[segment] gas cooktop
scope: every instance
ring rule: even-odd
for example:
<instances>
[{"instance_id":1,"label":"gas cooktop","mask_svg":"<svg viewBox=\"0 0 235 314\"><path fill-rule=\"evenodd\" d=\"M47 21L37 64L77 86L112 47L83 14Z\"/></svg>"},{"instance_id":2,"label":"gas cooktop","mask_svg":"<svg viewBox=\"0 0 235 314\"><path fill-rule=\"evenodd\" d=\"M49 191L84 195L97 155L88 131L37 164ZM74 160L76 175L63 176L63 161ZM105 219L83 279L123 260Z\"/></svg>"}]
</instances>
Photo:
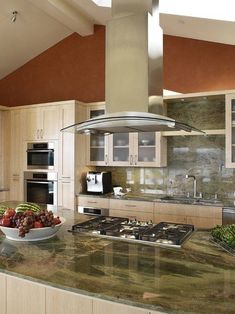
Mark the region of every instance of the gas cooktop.
<instances>
[{"instance_id":1,"label":"gas cooktop","mask_svg":"<svg viewBox=\"0 0 235 314\"><path fill-rule=\"evenodd\" d=\"M72 226L72 230L68 230L74 233L81 233L115 239L119 239L153 245L176 247L180 247L186 239L188 239L194 230L194 226L189 224L181 224L169 222L161 222L157 224L153 224L152 221L145 221L129 220L128 218L124 218L107 216L98 216L100 217L93 218L89 220Z\"/></svg>"}]
</instances>

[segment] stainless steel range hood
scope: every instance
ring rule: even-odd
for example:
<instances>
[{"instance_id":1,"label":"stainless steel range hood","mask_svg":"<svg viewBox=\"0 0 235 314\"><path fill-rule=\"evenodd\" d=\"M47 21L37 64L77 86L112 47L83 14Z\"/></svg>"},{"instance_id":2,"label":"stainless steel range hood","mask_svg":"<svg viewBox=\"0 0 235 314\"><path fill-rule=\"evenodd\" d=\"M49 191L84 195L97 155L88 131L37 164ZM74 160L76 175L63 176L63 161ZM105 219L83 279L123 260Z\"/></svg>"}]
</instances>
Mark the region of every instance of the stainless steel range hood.
<instances>
[{"instance_id":1,"label":"stainless steel range hood","mask_svg":"<svg viewBox=\"0 0 235 314\"><path fill-rule=\"evenodd\" d=\"M164 111L163 102L163 37L162 30L159 24L159 0L112 0L112 19L106 24L106 59L105 88L106 108L107 114L64 128L62 131L72 131L81 134L103 134L137 132L149 132L182 130L190 132L193 131L201 131L191 126L181 122L176 121L163 115Z\"/></svg>"},{"instance_id":2,"label":"stainless steel range hood","mask_svg":"<svg viewBox=\"0 0 235 314\"><path fill-rule=\"evenodd\" d=\"M178 122L170 118L160 115L148 113L140 112L118 112L104 115L79 123L73 125L65 128L61 131L72 131L76 133L83 134L106 134L119 133L142 132L171 131L174 130L182 130L190 132L194 130L194 131L203 132L195 128L184 123Z\"/></svg>"}]
</instances>

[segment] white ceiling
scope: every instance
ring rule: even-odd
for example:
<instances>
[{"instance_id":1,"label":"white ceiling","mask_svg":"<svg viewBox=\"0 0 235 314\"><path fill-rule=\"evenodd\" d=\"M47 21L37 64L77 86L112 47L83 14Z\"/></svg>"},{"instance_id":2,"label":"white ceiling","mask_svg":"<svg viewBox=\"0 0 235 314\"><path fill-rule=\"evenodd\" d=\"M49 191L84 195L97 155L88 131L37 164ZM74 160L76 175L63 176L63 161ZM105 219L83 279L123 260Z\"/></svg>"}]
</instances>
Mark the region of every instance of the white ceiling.
<instances>
[{"instance_id":1,"label":"white ceiling","mask_svg":"<svg viewBox=\"0 0 235 314\"><path fill-rule=\"evenodd\" d=\"M93 31L93 24L100 24L105 25L106 21L111 18L111 9L107 7L98 6L91 0L0 0L0 7L0 79L6 76L36 56L74 32L76 32L82 36L92 35ZM233 22L231 17L226 21L221 21L219 13L219 6L216 17L211 17L209 13L207 19L204 11L204 15L195 17L189 16L186 4L195 0L187 0L181 12L177 2L182 2L186 0L174 0L174 6L172 6L172 0L163 0L164 6L160 5L160 23L165 34L217 42L222 43L235 45L235 22ZM13 11L18 11L17 18L14 24L11 20ZM233 2L233 0L223 0L228 5L223 7L229 9L228 4ZM197 0L197 3L202 1L202 8L205 8L205 0ZM170 9L166 7L168 1ZM231 13L231 9L226 11ZM221 16L223 16L221 7Z\"/></svg>"}]
</instances>

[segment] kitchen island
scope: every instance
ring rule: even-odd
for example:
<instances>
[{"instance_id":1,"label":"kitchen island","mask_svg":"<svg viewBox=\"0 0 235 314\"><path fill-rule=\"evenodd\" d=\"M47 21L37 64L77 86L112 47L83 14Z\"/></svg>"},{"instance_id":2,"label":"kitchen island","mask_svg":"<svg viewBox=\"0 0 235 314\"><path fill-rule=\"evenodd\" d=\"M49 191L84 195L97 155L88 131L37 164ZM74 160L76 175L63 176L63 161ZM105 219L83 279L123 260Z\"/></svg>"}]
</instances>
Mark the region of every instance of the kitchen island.
<instances>
[{"instance_id":1,"label":"kitchen island","mask_svg":"<svg viewBox=\"0 0 235 314\"><path fill-rule=\"evenodd\" d=\"M86 296L116 302L147 309L146 313L157 311L164 313L223 313L230 314L235 313L235 257L222 250L210 241L209 232L203 231L195 232L189 240L179 249L158 247L88 236L68 232L72 225L88 217L66 209L60 209L57 214L66 218L66 222L55 237L48 240L37 242L18 242L7 240L3 234L0 235L0 273L12 276Z\"/></svg>"}]
</instances>

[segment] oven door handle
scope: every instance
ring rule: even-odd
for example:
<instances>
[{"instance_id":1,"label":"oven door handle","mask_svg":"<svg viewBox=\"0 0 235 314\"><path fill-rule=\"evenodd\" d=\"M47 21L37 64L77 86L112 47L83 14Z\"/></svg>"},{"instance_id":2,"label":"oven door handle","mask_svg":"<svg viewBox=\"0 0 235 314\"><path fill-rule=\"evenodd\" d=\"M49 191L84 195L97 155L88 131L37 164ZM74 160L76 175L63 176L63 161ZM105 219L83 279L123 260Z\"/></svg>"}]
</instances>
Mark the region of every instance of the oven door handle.
<instances>
[{"instance_id":1,"label":"oven door handle","mask_svg":"<svg viewBox=\"0 0 235 314\"><path fill-rule=\"evenodd\" d=\"M33 180L35 181L27 180L25 181L28 183L33 183L46 184L54 183L54 181L41 181Z\"/></svg>"},{"instance_id":2,"label":"oven door handle","mask_svg":"<svg viewBox=\"0 0 235 314\"><path fill-rule=\"evenodd\" d=\"M47 149L43 150L39 149L28 149L27 152L40 152L38 153L43 152L54 152L54 149Z\"/></svg>"}]
</instances>

